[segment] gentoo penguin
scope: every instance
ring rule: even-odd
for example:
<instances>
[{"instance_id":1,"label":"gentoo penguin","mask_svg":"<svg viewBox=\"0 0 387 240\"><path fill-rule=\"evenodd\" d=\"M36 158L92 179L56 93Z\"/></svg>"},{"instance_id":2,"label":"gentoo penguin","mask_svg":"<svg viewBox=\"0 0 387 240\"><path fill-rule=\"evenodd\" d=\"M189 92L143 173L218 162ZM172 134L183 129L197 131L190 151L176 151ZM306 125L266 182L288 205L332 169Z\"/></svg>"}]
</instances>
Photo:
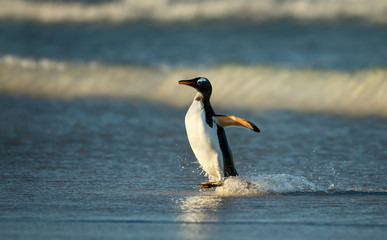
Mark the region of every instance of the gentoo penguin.
<instances>
[{"instance_id":1,"label":"gentoo penguin","mask_svg":"<svg viewBox=\"0 0 387 240\"><path fill-rule=\"evenodd\" d=\"M192 149L200 165L209 177L210 182L199 184L204 188L210 188L222 185L222 179L232 176L238 176L234 163L232 153L223 127L232 126L244 127L259 133L259 128L249 121L241 118L229 115L216 115L210 103L210 99L212 91L212 87L210 81L203 77L198 77L190 80L182 80L178 83L193 87L198 91L185 117L185 123L187 135Z\"/></svg>"}]
</instances>

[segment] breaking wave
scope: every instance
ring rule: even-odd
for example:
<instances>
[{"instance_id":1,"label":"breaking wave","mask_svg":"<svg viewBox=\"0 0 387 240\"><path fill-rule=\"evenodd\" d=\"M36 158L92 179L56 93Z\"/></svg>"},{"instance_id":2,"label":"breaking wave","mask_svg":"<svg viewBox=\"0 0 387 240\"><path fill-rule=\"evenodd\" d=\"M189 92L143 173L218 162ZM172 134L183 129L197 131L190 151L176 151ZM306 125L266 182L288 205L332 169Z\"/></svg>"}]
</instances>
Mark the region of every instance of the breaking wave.
<instances>
[{"instance_id":1,"label":"breaking wave","mask_svg":"<svg viewBox=\"0 0 387 240\"><path fill-rule=\"evenodd\" d=\"M136 99L166 103L178 107L185 107L192 101L194 94L192 89L178 85L177 81L181 79L187 79L199 76L207 76L211 81L214 89L212 98L212 102L216 107L244 109L257 111L262 110L290 110L310 112L323 112L353 115L371 115L387 117L387 68L374 68L348 72L312 69L291 69L260 65L254 66L245 66L234 64L225 64L206 68L192 67L174 67L166 66L152 67L130 66L111 66L95 63L86 64L57 62L46 60L38 61L7 56L0 59L0 93L4 94L46 98L105 97Z\"/></svg>"},{"instance_id":2,"label":"breaking wave","mask_svg":"<svg viewBox=\"0 0 387 240\"><path fill-rule=\"evenodd\" d=\"M227 19L260 22L261 21L276 20L285 18L306 21L348 19L359 19L371 22L382 23L387 23L387 2L383 0L340 0L336 1L314 0L268 0L264 1L246 0L235 1L231 0L211 0L207 1L195 0L145 0L139 1L135 0L95 1L76 0L68 1L40 0L3 0L0 10L0 19L34 20L47 23L60 22L123 22L142 20L164 22L183 21L187 22L194 21L223 20Z\"/></svg>"}]
</instances>

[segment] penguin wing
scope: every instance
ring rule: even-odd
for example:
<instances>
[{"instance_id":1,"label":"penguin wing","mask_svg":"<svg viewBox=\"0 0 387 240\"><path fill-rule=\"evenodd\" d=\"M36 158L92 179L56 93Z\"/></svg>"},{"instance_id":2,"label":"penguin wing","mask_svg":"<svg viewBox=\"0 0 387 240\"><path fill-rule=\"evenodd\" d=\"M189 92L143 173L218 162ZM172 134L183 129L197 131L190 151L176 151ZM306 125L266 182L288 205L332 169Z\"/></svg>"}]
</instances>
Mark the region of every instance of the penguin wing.
<instances>
[{"instance_id":1,"label":"penguin wing","mask_svg":"<svg viewBox=\"0 0 387 240\"><path fill-rule=\"evenodd\" d=\"M249 121L245 119L230 115L215 115L214 117L213 115L213 120L219 125L223 127L234 126L243 127L247 128L256 132L260 132L260 130L256 125Z\"/></svg>"}]
</instances>

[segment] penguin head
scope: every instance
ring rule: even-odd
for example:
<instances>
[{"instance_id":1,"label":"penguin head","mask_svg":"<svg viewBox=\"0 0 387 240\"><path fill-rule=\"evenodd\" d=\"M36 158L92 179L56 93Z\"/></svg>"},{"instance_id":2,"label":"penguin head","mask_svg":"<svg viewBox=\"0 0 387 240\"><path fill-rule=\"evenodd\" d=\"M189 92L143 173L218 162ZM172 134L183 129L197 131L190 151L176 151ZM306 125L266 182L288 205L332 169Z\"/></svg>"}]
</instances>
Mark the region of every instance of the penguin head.
<instances>
[{"instance_id":1,"label":"penguin head","mask_svg":"<svg viewBox=\"0 0 387 240\"><path fill-rule=\"evenodd\" d=\"M202 77L198 77L193 79L187 80L181 80L180 79L179 84L187 85L190 86L194 88L205 97L210 97L212 92L212 87L210 81L206 78Z\"/></svg>"}]
</instances>

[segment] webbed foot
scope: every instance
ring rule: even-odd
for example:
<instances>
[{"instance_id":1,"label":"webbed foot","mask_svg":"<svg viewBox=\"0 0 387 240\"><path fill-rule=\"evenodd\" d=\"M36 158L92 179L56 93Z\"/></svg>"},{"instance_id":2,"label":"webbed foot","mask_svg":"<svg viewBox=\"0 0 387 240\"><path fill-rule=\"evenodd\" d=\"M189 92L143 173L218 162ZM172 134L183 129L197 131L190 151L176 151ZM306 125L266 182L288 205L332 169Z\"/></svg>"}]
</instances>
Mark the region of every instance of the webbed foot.
<instances>
[{"instance_id":1,"label":"webbed foot","mask_svg":"<svg viewBox=\"0 0 387 240\"><path fill-rule=\"evenodd\" d=\"M201 187L206 189L210 189L214 187L222 186L223 184L223 182L221 181L214 181L212 182L208 182L199 184L200 187L201 185Z\"/></svg>"}]
</instances>

